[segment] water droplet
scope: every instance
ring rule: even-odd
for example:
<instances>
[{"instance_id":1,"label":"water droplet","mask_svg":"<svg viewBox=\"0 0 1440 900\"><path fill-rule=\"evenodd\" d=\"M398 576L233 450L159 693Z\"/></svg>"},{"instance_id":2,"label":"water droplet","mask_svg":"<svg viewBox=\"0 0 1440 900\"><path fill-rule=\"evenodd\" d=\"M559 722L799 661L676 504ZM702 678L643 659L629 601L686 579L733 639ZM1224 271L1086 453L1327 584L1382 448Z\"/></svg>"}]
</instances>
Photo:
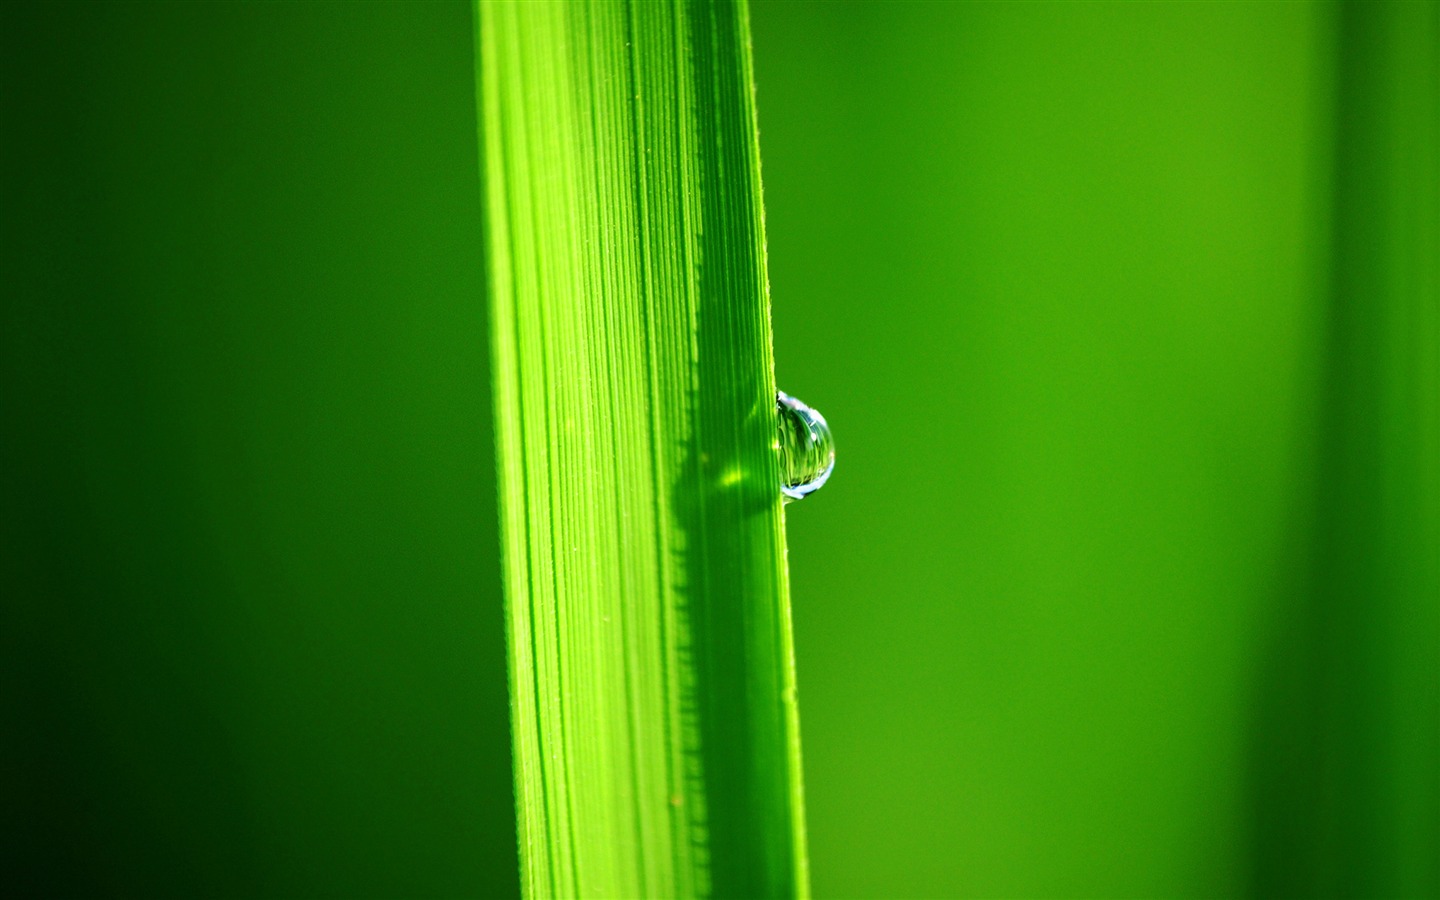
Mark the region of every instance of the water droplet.
<instances>
[{"instance_id":1,"label":"water droplet","mask_svg":"<svg viewBox=\"0 0 1440 900\"><path fill-rule=\"evenodd\" d=\"M802 402L782 392L777 392L778 430L777 445L780 457L781 489L785 502L801 499L823 486L833 470L835 458L833 440L829 426L822 415Z\"/></svg>"}]
</instances>

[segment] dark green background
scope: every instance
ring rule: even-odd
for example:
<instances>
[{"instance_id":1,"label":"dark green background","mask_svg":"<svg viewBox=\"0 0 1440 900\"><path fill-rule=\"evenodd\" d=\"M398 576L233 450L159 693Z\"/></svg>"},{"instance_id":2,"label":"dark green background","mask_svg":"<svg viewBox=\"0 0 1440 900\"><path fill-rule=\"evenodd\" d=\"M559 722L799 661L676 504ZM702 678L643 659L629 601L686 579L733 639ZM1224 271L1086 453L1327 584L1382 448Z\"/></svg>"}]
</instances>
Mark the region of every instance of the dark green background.
<instances>
[{"instance_id":1,"label":"dark green background","mask_svg":"<svg viewBox=\"0 0 1440 900\"><path fill-rule=\"evenodd\" d=\"M789 512L814 887L820 896L1435 896L1440 890L1436 410L1436 114L1438 17L1432 4L1055 4L759 2L753 10L779 384L827 413L840 441L832 485ZM4 882L22 895L509 896L516 888L489 413L470 9L462 3L10 4L1 7L4 495Z\"/></svg>"},{"instance_id":2,"label":"dark green background","mask_svg":"<svg viewBox=\"0 0 1440 900\"><path fill-rule=\"evenodd\" d=\"M7 575L6 692L18 715L4 727L16 841L6 840L4 882L20 895L453 897L517 892L484 315L471 12L467 4L125 4L5 5L0 20L4 40L5 396Z\"/></svg>"}]
</instances>

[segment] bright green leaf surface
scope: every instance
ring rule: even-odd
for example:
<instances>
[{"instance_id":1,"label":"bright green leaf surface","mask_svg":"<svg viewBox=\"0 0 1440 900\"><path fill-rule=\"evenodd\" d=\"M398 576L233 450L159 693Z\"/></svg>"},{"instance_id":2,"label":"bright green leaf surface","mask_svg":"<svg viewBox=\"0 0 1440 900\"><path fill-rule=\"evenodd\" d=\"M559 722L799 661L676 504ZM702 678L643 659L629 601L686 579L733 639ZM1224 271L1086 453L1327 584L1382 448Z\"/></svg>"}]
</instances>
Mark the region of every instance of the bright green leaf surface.
<instances>
[{"instance_id":1,"label":"bright green leaf surface","mask_svg":"<svg viewBox=\"0 0 1440 900\"><path fill-rule=\"evenodd\" d=\"M492 293L495 403L500 466L522 873L529 896L785 896L804 892L805 881L793 672L775 436L775 403L746 6L732 3L485 3L479 5L480 82Z\"/></svg>"}]
</instances>

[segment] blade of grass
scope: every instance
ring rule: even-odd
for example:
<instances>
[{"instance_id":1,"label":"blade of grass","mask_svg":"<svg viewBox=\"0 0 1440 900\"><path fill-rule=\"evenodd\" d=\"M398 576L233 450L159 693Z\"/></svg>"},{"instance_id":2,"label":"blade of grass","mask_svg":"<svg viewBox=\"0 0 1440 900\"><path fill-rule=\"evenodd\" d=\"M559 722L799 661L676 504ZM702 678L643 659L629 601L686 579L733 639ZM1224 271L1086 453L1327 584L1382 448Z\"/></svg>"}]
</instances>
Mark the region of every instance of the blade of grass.
<instances>
[{"instance_id":1,"label":"blade of grass","mask_svg":"<svg viewBox=\"0 0 1440 900\"><path fill-rule=\"evenodd\" d=\"M1440 897L1440 635L1440 2L1377 3L1349 0L1326 10L1333 17L1336 59L1332 250L1318 422L1318 456L1311 558L1300 589L1305 602L1285 638L1301 651L1273 687L1260 712L1255 779L1257 800L1252 892L1257 896Z\"/></svg>"},{"instance_id":2,"label":"blade of grass","mask_svg":"<svg viewBox=\"0 0 1440 900\"><path fill-rule=\"evenodd\" d=\"M523 881L528 896L794 897L807 892L789 600L775 441L775 397L747 7L743 2L478 2L478 50L494 351L494 385L504 542L517 800Z\"/></svg>"},{"instance_id":3,"label":"blade of grass","mask_svg":"<svg viewBox=\"0 0 1440 900\"><path fill-rule=\"evenodd\" d=\"M1311 884L1283 885L1280 890L1337 895L1406 897L1437 896L1440 887L1440 695L1435 685L1440 665L1440 516L1436 490L1440 466L1436 426L1440 419L1440 319L1440 2L1376 3L1349 0L1338 7L1334 234L1323 406L1314 602L1323 671L1316 681L1318 776L1306 814L1311 830Z\"/></svg>"}]
</instances>

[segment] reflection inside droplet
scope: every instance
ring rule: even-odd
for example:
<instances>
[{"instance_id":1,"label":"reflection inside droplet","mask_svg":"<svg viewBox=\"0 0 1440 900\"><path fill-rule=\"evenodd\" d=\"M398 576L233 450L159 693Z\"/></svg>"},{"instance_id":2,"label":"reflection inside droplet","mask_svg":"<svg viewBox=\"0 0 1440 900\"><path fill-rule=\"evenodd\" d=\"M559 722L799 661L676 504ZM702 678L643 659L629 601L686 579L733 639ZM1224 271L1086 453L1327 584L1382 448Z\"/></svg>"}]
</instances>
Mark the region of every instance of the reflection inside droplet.
<instances>
[{"instance_id":1,"label":"reflection inside droplet","mask_svg":"<svg viewBox=\"0 0 1440 900\"><path fill-rule=\"evenodd\" d=\"M778 448L780 460L781 489L785 502L801 499L823 486L833 470L835 458L833 440L828 424L822 415L798 400L782 392L777 392L778 430Z\"/></svg>"}]
</instances>

